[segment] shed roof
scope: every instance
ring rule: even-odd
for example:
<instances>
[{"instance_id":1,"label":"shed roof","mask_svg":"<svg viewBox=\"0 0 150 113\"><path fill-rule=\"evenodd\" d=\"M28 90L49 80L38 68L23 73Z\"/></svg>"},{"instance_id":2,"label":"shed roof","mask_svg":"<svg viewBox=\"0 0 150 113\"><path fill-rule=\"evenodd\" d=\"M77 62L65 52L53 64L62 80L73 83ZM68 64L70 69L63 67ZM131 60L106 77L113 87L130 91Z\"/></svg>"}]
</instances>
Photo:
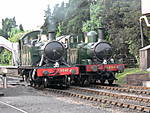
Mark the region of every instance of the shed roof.
<instances>
[{"instance_id":1,"label":"shed roof","mask_svg":"<svg viewBox=\"0 0 150 113\"><path fill-rule=\"evenodd\" d=\"M141 51L150 49L150 45L147 46L139 50Z\"/></svg>"}]
</instances>

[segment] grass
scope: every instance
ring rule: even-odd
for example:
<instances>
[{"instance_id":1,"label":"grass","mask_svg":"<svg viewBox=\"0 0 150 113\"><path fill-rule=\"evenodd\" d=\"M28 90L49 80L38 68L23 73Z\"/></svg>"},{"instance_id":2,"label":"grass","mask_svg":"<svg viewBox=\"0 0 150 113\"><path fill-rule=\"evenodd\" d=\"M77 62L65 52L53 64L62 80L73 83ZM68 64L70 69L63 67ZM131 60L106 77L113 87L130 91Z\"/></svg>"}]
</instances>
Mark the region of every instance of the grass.
<instances>
[{"instance_id":1,"label":"grass","mask_svg":"<svg viewBox=\"0 0 150 113\"><path fill-rule=\"evenodd\" d=\"M0 64L0 66L9 66L9 64Z\"/></svg>"},{"instance_id":2,"label":"grass","mask_svg":"<svg viewBox=\"0 0 150 113\"><path fill-rule=\"evenodd\" d=\"M0 66L10 66L12 64L0 64Z\"/></svg>"},{"instance_id":3,"label":"grass","mask_svg":"<svg viewBox=\"0 0 150 113\"><path fill-rule=\"evenodd\" d=\"M124 69L126 70L122 73L117 74L116 76L118 80L117 83L121 84L125 84L127 82L123 79L129 74L139 74L150 73L150 72L146 71L142 71L138 68L126 68L128 69Z\"/></svg>"}]
</instances>

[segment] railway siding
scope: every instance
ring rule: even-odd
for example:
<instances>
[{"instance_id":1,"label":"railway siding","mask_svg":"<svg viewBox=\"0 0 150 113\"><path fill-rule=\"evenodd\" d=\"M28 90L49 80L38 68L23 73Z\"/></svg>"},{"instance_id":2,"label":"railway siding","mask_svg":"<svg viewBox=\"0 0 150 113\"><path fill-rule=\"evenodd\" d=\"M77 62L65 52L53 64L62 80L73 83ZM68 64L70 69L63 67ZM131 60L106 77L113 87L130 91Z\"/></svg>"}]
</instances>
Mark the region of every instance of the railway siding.
<instances>
[{"instance_id":1,"label":"railway siding","mask_svg":"<svg viewBox=\"0 0 150 113\"><path fill-rule=\"evenodd\" d=\"M87 92L94 93L94 94L108 96L117 98L126 99L137 101L143 102L146 103L150 103L150 99L149 98L145 98L132 96L125 95L112 93L104 92L100 91L96 91L92 89L93 90L89 89L83 89L74 87L70 87L73 89L80 90Z\"/></svg>"},{"instance_id":2,"label":"railway siding","mask_svg":"<svg viewBox=\"0 0 150 113\"><path fill-rule=\"evenodd\" d=\"M95 97L93 96L91 96L80 94L75 93L67 91L54 89L48 89L48 90L53 92L56 93L62 94L67 96L80 98L83 99L91 101L100 102L101 103L108 104L120 107L133 109L134 110L143 111L141 112L146 112L150 113L150 107L145 106L141 105L137 105L128 103L115 101L107 99Z\"/></svg>"},{"instance_id":3,"label":"railway siding","mask_svg":"<svg viewBox=\"0 0 150 113\"><path fill-rule=\"evenodd\" d=\"M131 93L142 94L146 95L150 95L150 91L148 89L147 92L144 88L144 90L140 89L142 90L136 89L132 89L129 87L125 88L117 87L105 86L95 85L90 87L101 89L104 89L116 91L124 92Z\"/></svg>"}]
</instances>

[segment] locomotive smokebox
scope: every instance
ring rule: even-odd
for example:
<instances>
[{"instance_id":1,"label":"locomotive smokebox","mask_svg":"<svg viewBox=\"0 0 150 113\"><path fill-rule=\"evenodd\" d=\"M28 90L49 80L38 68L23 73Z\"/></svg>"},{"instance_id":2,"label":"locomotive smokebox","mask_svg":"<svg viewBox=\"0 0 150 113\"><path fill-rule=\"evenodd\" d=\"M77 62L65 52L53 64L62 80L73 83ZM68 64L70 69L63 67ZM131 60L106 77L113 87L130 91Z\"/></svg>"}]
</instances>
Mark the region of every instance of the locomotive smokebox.
<instances>
[{"instance_id":1,"label":"locomotive smokebox","mask_svg":"<svg viewBox=\"0 0 150 113\"><path fill-rule=\"evenodd\" d=\"M97 59L101 60L108 59L112 56L112 52L113 54L112 48L110 44L105 42L101 42L97 43L97 44L94 49L94 53Z\"/></svg>"},{"instance_id":2,"label":"locomotive smokebox","mask_svg":"<svg viewBox=\"0 0 150 113\"><path fill-rule=\"evenodd\" d=\"M48 45L47 43L44 49L44 53L46 58L51 61L55 62L58 61L64 56L65 50L64 46L59 42L55 41L51 41L53 42L49 42Z\"/></svg>"},{"instance_id":3,"label":"locomotive smokebox","mask_svg":"<svg viewBox=\"0 0 150 113\"><path fill-rule=\"evenodd\" d=\"M98 41L100 41L100 42L104 40L104 33L105 29L101 27L99 28L98 29Z\"/></svg>"}]
</instances>

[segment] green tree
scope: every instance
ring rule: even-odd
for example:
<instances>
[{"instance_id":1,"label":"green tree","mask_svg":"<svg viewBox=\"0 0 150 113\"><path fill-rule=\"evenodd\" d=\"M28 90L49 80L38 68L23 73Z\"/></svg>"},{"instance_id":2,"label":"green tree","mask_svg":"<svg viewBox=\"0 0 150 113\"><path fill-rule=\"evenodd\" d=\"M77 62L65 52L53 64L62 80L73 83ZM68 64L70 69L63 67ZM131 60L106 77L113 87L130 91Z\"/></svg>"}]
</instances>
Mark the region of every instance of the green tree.
<instances>
[{"instance_id":1,"label":"green tree","mask_svg":"<svg viewBox=\"0 0 150 113\"><path fill-rule=\"evenodd\" d=\"M102 16L101 16L103 12L104 8L102 4L102 1L98 1L97 3L93 2L95 3L91 3L90 8L90 20L87 20L87 21L83 23L82 31L84 32L88 32L93 30L97 30L97 28L102 27Z\"/></svg>"},{"instance_id":2,"label":"green tree","mask_svg":"<svg viewBox=\"0 0 150 113\"><path fill-rule=\"evenodd\" d=\"M45 12L45 17L44 15L45 19L44 23L41 28L42 29L44 34L48 34L48 32L49 22L48 22L50 17L52 17L50 6L48 6L46 11Z\"/></svg>"},{"instance_id":3,"label":"green tree","mask_svg":"<svg viewBox=\"0 0 150 113\"><path fill-rule=\"evenodd\" d=\"M128 60L130 56L134 56L138 62L139 57L140 39L139 21L140 13L140 0L131 0L133 1L128 0L124 1L125 0L111 0L111 3L110 0L105 0L104 5L105 9L103 14L103 19L102 23L103 25L106 29L108 33L109 41L112 42L112 43L116 49L116 57L118 53L119 54L122 54L121 57L125 58L126 62ZM125 49L123 48L129 48L127 49L123 50Z\"/></svg>"},{"instance_id":4,"label":"green tree","mask_svg":"<svg viewBox=\"0 0 150 113\"><path fill-rule=\"evenodd\" d=\"M11 32L11 30L12 28L16 28L17 27L15 17L13 18L8 18L2 19L2 28L0 33L2 33L0 35L6 38L10 37L9 36L9 34L7 33Z\"/></svg>"},{"instance_id":5,"label":"green tree","mask_svg":"<svg viewBox=\"0 0 150 113\"><path fill-rule=\"evenodd\" d=\"M87 21L90 17L90 1L84 0L80 0L76 1L74 0L70 0L69 3L67 10L65 16L66 14L66 19L64 21L63 20L61 24L63 27L62 34L71 34L69 33L78 34L82 34L82 29L83 23Z\"/></svg>"},{"instance_id":6,"label":"green tree","mask_svg":"<svg viewBox=\"0 0 150 113\"><path fill-rule=\"evenodd\" d=\"M85 0L69 0L69 3L67 4L62 3L60 6L56 4L56 6L55 6L53 11L51 15L51 12L49 7L45 13L45 15L50 15L56 20L56 24L57 28L56 27L57 36L62 35L74 33L79 34L83 33L82 32L82 28L83 22L84 22L88 19L89 19L90 14L89 11L89 5L90 7L89 1ZM45 19L45 22L42 28L45 32L44 28L45 29L47 25L47 19Z\"/></svg>"},{"instance_id":7,"label":"green tree","mask_svg":"<svg viewBox=\"0 0 150 113\"><path fill-rule=\"evenodd\" d=\"M141 46L141 42L139 24L139 19L141 15L141 11L140 0L69 0L69 3L67 4L62 3L60 6L56 5L53 12L51 14L51 11L47 11L46 14L52 15L54 19L57 20L56 24L57 36L69 34L82 34L83 32L87 32L91 30L97 30L98 27L104 27L105 29L105 39L112 44L115 50L114 55L115 58L121 59L125 60L125 63L130 63L130 58L135 59L137 62L139 59L139 49ZM150 42L150 30L144 24L144 39L145 45L149 44ZM46 26L46 20L44 24L43 26ZM133 64L134 65L135 61Z\"/></svg>"},{"instance_id":8,"label":"green tree","mask_svg":"<svg viewBox=\"0 0 150 113\"><path fill-rule=\"evenodd\" d=\"M20 23L19 28L21 31L24 31L23 25L21 24Z\"/></svg>"}]
</instances>

